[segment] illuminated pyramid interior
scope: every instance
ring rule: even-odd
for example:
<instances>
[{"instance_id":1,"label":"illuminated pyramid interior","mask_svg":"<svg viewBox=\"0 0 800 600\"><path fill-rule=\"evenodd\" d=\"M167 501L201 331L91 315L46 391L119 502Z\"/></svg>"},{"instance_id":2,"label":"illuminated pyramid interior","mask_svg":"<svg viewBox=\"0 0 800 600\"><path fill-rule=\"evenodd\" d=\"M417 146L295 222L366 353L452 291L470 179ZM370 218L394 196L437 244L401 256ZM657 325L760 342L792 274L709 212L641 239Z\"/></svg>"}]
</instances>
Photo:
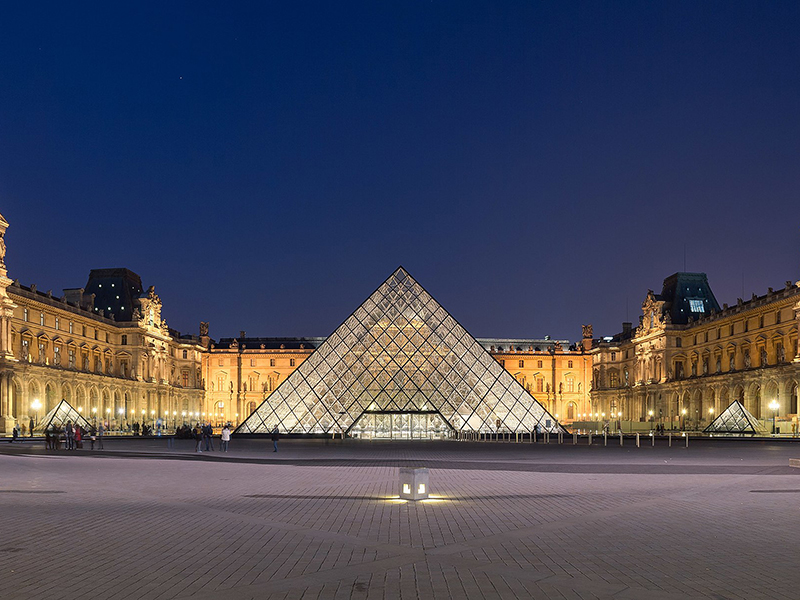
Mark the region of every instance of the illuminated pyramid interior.
<instances>
[{"instance_id":1,"label":"illuminated pyramid interior","mask_svg":"<svg viewBox=\"0 0 800 600\"><path fill-rule=\"evenodd\" d=\"M236 433L265 433L277 426L281 433L347 433L355 437L376 438L425 439L448 437L453 431L509 432L530 431L537 427L553 432L561 430L561 425L401 266L340 326L237 428Z\"/></svg>"},{"instance_id":2,"label":"illuminated pyramid interior","mask_svg":"<svg viewBox=\"0 0 800 600\"><path fill-rule=\"evenodd\" d=\"M765 430L761 423L750 413L746 409L740 402L735 400L717 417L708 425L704 431L708 433L751 433L749 434L763 433Z\"/></svg>"}]
</instances>

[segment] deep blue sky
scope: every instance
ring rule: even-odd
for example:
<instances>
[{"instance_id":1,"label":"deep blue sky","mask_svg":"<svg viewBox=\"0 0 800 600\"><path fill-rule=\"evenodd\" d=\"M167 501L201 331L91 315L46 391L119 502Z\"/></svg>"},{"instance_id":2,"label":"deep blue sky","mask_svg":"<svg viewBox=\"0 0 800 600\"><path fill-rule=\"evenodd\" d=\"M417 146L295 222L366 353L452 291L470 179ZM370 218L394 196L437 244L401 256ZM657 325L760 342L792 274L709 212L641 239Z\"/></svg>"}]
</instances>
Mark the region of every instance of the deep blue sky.
<instances>
[{"instance_id":1,"label":"deep blue sky","mask_svg":"<svg viewBox=\"0 0 800 600\"><path fill-rule=\"evenodd\" d=\"M0 211L12 224L7 236L9 275L44 289L82 286L90 268L128 266L159 291L171 326L196 334L199 320L211 321L211 335L326 335L401 263L475 335L580 337L580 324L592 322L597 336L617 332L627 313L636 322L645 292L682 267L706 271L720 303L800 278L800 98L800 2L584 2L580 3L332 2L49 3L32 1L4 5L0 38Z\"/></svg>"}]
</instances>

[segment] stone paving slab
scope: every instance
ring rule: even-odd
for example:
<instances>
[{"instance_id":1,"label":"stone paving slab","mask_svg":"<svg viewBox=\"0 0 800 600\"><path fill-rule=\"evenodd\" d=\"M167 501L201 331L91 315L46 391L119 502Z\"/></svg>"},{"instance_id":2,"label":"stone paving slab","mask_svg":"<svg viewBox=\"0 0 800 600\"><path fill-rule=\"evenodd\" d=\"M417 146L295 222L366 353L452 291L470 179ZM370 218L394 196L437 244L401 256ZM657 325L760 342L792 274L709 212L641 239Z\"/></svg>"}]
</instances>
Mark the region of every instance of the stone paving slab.
<instances>
[{"instance_id":1,"label":"stone paving slab","mask_svg":"<svg viewBox=\"0 0 800 600\"><path fill-rule=\"evenodd\" d=\"M655 448L636 455L609 448L540 447L536 453L516 445L457 444L296 444L286 441L277 457L263 458L263 446L242 444L237 453L201 460L182 447L165 457L163 449L139 444L135 451L121 443L103 455L0 448L0 508L3 542L0 548L0 598L25 599L59 597L202 599L291 598L562 598L566 599L795 598L800 587L798 501L800 497L800 471L787 467L795 447L721 445L683 449ZM431 464L432 501L404 503L395 498L398 465L410 460ZM654 467L677 458L682 466L666 475ZM550 471L513 468L534 464L551 467ZM587 468L585 472L570 471L570 459Z\"/></svg>"}]
</instances>

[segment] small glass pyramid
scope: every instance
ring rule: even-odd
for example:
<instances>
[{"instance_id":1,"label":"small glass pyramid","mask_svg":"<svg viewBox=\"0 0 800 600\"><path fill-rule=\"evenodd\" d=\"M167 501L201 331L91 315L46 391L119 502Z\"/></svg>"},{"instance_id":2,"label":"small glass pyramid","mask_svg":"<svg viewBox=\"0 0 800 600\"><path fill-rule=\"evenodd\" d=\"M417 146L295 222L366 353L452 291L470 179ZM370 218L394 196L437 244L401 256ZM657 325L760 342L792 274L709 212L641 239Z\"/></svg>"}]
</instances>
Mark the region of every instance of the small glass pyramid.
<instances>
[{"instance_id":1,"label":"small glass pyramid","mask_svg":"<svg viewBox=\"0 0 800 600\"><path fill-rule=\"evenodd\" d=\"M79 425L84 429L88 431L90 427L90 423L75 409L65 400L62 400L50 411L45 416L37 425L34 430L43 433L51 424L62 429L69 420L74 425Z\"/></svg>"},{"instance_id":2,"label":"small glass pyramid","mask_svg":"<svg viewBox=\"0 0 800 600\"><path fill-rule=\"evenodd\" d=\"M412 438L444 437L452 431L475 432L564 431L554 418L416 281L401 266L341 325L236 429L236 433L266 433L277 427L283 433L346 433L362 437L389 437Z\"/></svg>"},{"instance_id":3,"label":"small glass pyramid","mask_svg":"<svg viewBox=\"0 0 800 600\"><path fill-rule=\"evenodd\" d=\"M704 432L709 433L746 433L753 434L765 432L765 430L761 423L751 414L746 409L738 400L734 400L728 407L705 428Z\"/></svg>"}]
</instances>

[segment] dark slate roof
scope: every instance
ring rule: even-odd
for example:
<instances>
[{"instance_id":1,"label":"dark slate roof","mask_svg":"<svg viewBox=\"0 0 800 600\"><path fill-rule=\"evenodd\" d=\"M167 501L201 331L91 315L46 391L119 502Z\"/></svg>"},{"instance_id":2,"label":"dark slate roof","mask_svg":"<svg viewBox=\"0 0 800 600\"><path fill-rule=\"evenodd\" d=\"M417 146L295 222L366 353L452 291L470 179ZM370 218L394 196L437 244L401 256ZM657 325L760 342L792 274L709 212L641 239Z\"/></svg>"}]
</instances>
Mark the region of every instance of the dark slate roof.
<instances>
[{"instance_id":1,"label":"dark slate roof","mask_svg":"<svg viewBox=\"0 0 800 600\"><path fill-rule=\"evenodd\" d=\"M267 349L280 349L295 350L300 350L302 345L305 349L309 350L317 348L327 338L323 337L238 337L236 338L222 338L214 344L217 349L228 349L235 340L239 347L244 346L244 349L260 349L262 345Z\"/></svg>"},{"instance_id":2,"label":"dark slate roof","mask_svg":"<svg viewBox=\"0 0 800 600\"><path fill-rule=\"evenodd\" d=\"M95 294L94 306L96 311L103 310L106 315L113 314L117 320L128 321L132 319L134 300L142 296L143 288L139 275L126 268L112 268L108 269L91 269L85 289L86 294Z\"/></svg>"},{"instance_id":3,"label":"dark slate roof","mask_svg":"<svg viewBox=\"0 0 800 600\"><path fill-rule=\"evenodd\" d=\"M690 319L698 319L720 310L719 305L710 287L706 273L696 273L678 272L665 279L663 283L663 289L658 299L665 301L665 311L669 312L673 324L687 324Z\"/></svg>"}]
</instances>

